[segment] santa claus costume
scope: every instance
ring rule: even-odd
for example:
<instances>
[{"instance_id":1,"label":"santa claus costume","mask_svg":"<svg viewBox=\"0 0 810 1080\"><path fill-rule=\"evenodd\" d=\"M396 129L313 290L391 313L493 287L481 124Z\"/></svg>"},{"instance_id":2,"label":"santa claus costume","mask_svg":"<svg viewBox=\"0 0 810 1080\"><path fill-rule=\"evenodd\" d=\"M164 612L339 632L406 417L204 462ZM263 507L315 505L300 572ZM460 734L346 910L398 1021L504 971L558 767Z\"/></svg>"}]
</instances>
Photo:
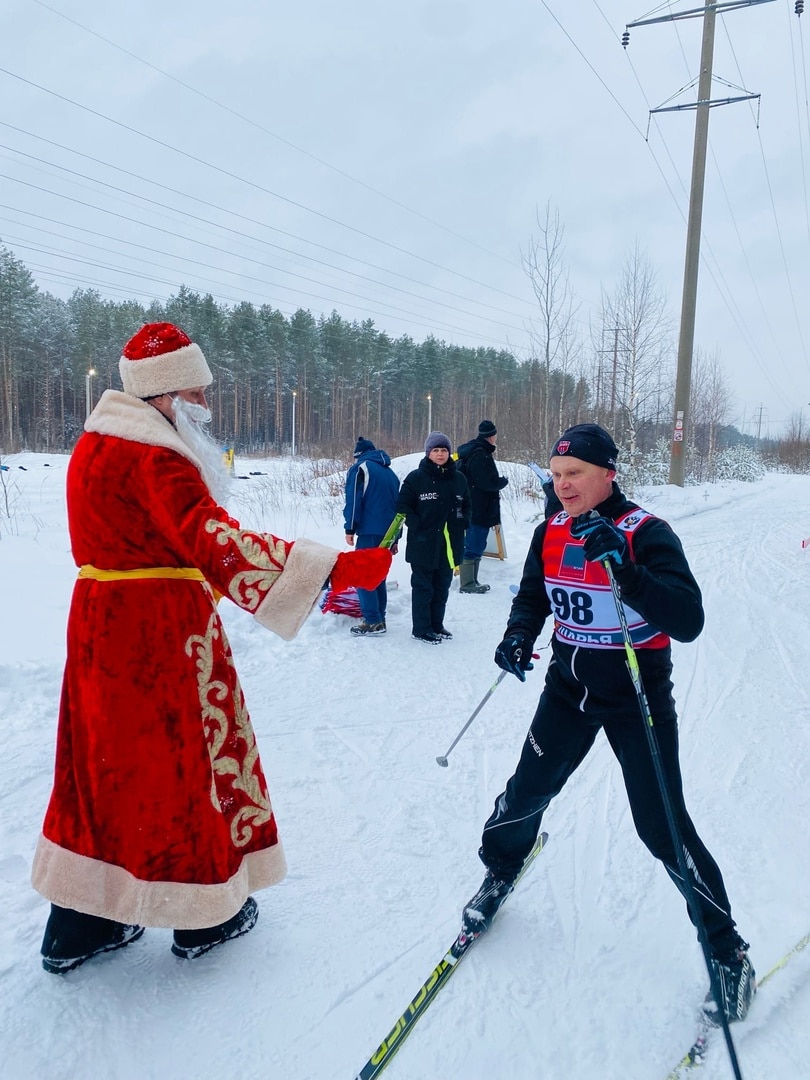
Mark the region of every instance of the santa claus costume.
<instances>
[{"instance_id":1,"label":"santa claus costume","mask_svg":"<svg viewBox=\"0 0 810 1080\"><path fill-rule=\"evenodd\" d=\"M254 925L257 908L249 893L278 882L285 874L285 859L253 731L216 601L221 595L253 614L259 623L287 639L294 637L332 574L332 588L380 583L391 556L378 548L369 562L303 539L293 542L244 529L213 498L202 476L202 464L171 421L149 399L210 384L213 378L200 348L172 324L148 324L127 344L119 365L125 392L107 390L88 419L72 456L67 475L68 520L73 554L79 569L67 626L67 656L58 726L54 786L33 864L32 885L54 905L42 951L46 970L64 971L95 954L135 940L143 926L174 928L176 954L190 957Z\"/></svg>"}]
</instances>

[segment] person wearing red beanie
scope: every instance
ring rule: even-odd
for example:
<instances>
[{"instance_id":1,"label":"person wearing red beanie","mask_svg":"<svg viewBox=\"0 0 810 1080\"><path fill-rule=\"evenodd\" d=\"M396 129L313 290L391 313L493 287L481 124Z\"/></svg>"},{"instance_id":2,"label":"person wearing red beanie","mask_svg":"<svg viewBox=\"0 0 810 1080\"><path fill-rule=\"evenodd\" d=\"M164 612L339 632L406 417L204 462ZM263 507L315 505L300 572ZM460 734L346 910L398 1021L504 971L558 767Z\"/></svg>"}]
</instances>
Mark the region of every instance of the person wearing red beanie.
<instances>
[{"instance_id":1,"label":"person wearing red beanie","mask_svg":"<svg viewBox=\"0 0 810 1080\"><path fill-rule=\"evenodd\" d=\"M305 539L292 541L242 528L212 496L216 487L204 436L192 430L210 418L204 393L213 378L201 348L173 323L154 323L144 326L125 346L119 365L124 391L106 390L88 419L70 460L67 479L68 522L73 554L79 569L67 622L67 654L58 727L54 784L31 872L34 888L52 903L41 949L45 970L63 974L96 955L123 947L141 936L144 926L172 928L176 956L190 960L252 929L259 910L251 893L280 881L286 872L284 855L251 723L216 603L226 597L284 639L294 638L331 577L333 588L375 588L388 572L392 555L385 549L341 553Z\"/></svg>"}]
</instances>

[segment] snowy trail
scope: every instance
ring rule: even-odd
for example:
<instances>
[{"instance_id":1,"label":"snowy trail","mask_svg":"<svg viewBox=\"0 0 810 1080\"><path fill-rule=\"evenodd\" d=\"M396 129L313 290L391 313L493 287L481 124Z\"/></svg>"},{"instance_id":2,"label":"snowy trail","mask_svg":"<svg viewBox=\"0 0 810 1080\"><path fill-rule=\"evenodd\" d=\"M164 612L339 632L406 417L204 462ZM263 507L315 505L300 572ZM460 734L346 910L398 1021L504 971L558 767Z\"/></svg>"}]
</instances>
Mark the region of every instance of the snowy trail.
<instances>
[{"instance_id":1,"label":"snowy trail","mask_svg":"<svg viewBox=\"0 0 810 1080\"><path fill-rule=\"evenodd\" d=\"M258 739L291 871L282 885L259 895L261 916L254 934L191 966L169 954L170 932L152 930L123 953L88 965L62 980L44 975L37 954L46 906L27 884L35 842L50 787L65 621L74 569L66 546L62 486L66 459L24 457L28 470L19 479L33 521L20 520L20 535L0 540L5 591L0 625L0 719L5 753L0 761L0 1035L4 1076L11 1080L351 1080L454 937L462 904L481 880L476 852L484 819L511 772L542 685L547 649L525 685L505 679L450 757L447 769L437 762L498 672L492 663L533 526L530 502L511 507L505 526L510 560L485 560L481 575L493 589L481 598L451 594L447 621L456 639L433 650L410 641L408 568L399 554L393 572L401 587L391 594L387 637L355 641L346 618L315 613L293 643L273 638L232 607L223 610ZM603 737L545 817L550 842L489 933L422 1021L387 1072L391 1080L660 1080L690 1044L695 1008L707 985L701 956L679 895L635 837L620 773ZM708 626L697 642L674 649L685 787L692 816L724 871L741 931L749 937L756 966L763 971L810 928L807 818L810 816L808 648L810 557L799 541L810 533L810 477L773 476L756 485L651 490L644 503L674 524L704 592ZM772 982L738 1040L745 1078L810 1079L810 951ZM340 519L302 507L299 500L274 516L259 504L248 519L250 500L241 490L239 510L247 524L286 525L307 520L307 535L341 546ZM702 1072L705 1080L731 1075L721 1050Z\"/></svg>"}]
</instances>

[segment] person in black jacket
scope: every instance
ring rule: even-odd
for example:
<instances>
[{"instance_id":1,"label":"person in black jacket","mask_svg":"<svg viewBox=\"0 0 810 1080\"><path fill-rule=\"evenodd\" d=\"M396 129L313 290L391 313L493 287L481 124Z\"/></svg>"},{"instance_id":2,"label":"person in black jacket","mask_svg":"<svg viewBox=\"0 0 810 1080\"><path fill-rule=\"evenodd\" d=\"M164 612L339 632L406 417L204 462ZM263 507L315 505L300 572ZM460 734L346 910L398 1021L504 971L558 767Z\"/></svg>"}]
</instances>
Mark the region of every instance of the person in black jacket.
<instances>
[{"instance_id":1,"label":"person in black jacket","mask_svg":"<svg viewBox=\"0 0 810 1080\"><path fill-rule=\"evenodd\" d=\"M686 895L633 682L627 669L623 633L603 561L609 560L621 591L626 618L655 727L661 762L708 938L724 1010L729 1021L745 1018L756 985L747 945L737 933L721 872L697 833L685 806L678 755L677 718L672 694L670 637L682 642L694 641L704 626L701 594L676 535L666 523L625 498L615 481L616 447L608 433L593 423L567 429L554 445L550 461L554 490L563 507L536 528L503 639L495 652L495 664L524 681L531 664L533 644L547 618L554 618L553 651L542 693L517 766L485 826L479 856L488 869L483 885L463 910L465 932L474 935L486 930L534 844L545 809L586 756L602 728L620 764L637 833L654 856L661 860L676 886ZM718 1021L711 993L704 1004L708 1019Z\"/></svg>"},{"instance_id":2,"label":"person in black jacket","mask_svg":"<svg viewBox=\"0 0 810 1080\"><path fill-rule=\"evenodd\" d=\"M508 483L508 478L499 475L494 460L497 438L497 430L492 420L483 420L479 425L477 438L458 447L459 468L464 474L470 487L472 507L471 523L466 532L463 559L460 569L460 591L464 593L486 593L490 587L477 581L480 563L486 547L489 529L500 523L500 492Z\"/></svg>"},{"instance_id":3,"label":"person in black jacket","mask_svg":"<svg viewBox=\"0 0 810 1080\"><path fill-rule=\"evenodd\" d=\"M451 639L452 635L444 626L445 610L454 568L461 561L464 533L470 519L470 496L466 480L458 471L450 455L451 445L447 436L440 432L431 432L424 443L425 455L417 469L408 474L401 486L396 512L406 514L407 540L405 558L411 564L412 608L412 632L415 639L432 644L439 644L444 639Z\"/></svg>"}]
</instances>

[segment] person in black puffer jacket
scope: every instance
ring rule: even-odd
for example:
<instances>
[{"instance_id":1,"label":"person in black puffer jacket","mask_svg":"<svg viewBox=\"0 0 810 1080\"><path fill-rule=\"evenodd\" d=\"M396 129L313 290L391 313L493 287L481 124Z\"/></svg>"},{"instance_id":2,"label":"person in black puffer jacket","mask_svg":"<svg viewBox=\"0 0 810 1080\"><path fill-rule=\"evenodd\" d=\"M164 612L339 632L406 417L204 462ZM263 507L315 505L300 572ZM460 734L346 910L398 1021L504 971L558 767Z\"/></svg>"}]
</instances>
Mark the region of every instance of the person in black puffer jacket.
<instances>
[{"instance_id":1,"label":"person in black puffer jacket","mask_svg":"<svg viewBox=\"0 0 810 1080\"><path fill-rule=\"evenodd\" d=\"M500 492L508 483L508 478L499 475L494 459L497 440L497 430L492 420L483 420L479 425L478 434L475 439L461 445L458 450L458 466L467 480L471 494L471 522L465 537L463 559L460 570L460 591L464 593L486 593L490 587L479 582L478 575L481 559L486 548L489 530L500 523Z\"/></svg>"},{"instance_id":2,"label":"person in black puffer jacket","mask_svg":"<svg viewBox=\"0 0 810 1080\"><path fill-rule=\"evenodd\" d=\"M440 432L431 432L425 442L425 456L418 465L404 480L400 489L396 512L404 514L407 530L406 559L411 565L412 607L412 632L414 638L433 645L453 636L444 626L444 617L454 567L461 562L465 532L470 520L470 495L466 480L458 471L450 455L451 445L447 436Z\"/></svg>"}]
</instances>

